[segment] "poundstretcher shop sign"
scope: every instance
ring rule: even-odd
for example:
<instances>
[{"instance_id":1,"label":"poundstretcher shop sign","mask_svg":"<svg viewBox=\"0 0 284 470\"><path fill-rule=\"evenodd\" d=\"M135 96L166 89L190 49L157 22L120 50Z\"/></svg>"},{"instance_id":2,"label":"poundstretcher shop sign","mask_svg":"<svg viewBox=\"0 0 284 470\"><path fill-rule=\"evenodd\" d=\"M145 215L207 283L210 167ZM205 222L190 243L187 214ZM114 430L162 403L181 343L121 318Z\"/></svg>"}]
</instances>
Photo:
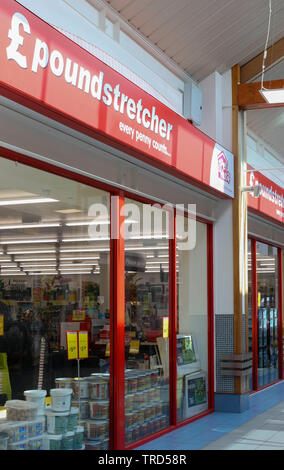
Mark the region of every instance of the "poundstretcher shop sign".
<instances>
[{"instance_id":1,"label":"poundstretcher shop sign","mask_svg":"<svg viewBox=\"0 0 284 470\"><path fill-rule=\"evenodd\" d=\"M24 104L50 116L60 121L63 117L87 130L94 133L94 137L105 139L107 143L113 143L119 145L121 149L173 173L205 185L231 197L234 195L233 180L233 155L219 146L215 147L215 142L190 124L183 118L56 30L13 0L1 0L0 9L0 93L20 102L24 98Z\"/></svg>"}]
</instances>

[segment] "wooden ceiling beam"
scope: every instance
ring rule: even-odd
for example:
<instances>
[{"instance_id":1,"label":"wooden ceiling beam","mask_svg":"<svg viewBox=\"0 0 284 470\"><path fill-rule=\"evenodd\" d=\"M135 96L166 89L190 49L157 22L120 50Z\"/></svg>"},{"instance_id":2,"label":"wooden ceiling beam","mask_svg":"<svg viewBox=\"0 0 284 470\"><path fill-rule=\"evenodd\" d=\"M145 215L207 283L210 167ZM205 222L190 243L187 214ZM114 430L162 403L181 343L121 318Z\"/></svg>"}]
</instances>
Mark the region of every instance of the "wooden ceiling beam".
<instances>
[{"instance_id":1,"label":"wooden ceiling beam","mask_svg":"<svg viewBox=\"0 0 284 470\"><path fill-rule=\"evenodd\" d=\"M260 76L262 72L263 52L262 52L251 60L245 64L240 68L240 79L241 83L246 83L253 79L254 79ZM267 49L267 56L265 62L265 71L275 65L282 60L284 60L284 37L274 44Z\"/></svg>"},{"instance_id":2,"label":"wooden ceiling beam","mask_svg":"<svg viewBox=\"0 0 284 470\"><path fill-rule=\"evenodd\" d=\"M238 104L239 108L244 110L259 109L271 108L278 107L284 107L284 103L282 104L268 104L260 93L261 86L261 82L251 82L253 83L238 84ZM284 88L284 79L279 80L275 80L271 81L263 82L263 87L269 89L277 89Z\"/></svg>"}]
</instances>

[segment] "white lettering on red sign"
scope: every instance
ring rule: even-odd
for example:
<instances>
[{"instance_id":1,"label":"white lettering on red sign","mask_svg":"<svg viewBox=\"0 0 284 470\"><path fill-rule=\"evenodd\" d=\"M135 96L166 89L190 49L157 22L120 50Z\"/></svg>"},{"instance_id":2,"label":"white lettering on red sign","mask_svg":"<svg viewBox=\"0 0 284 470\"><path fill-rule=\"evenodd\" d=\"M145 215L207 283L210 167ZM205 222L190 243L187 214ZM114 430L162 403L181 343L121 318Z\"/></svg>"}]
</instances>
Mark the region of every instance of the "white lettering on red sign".
<instances>
[{"instance_id":1,"label":"white lettering on red sign","mask_svg":"<svg viewBox=\"0 0 284 470\"><path fill-rule=\"evenodd\" d=\"M37 73L42 69L49 67L54 76L59 77L64 76L66 83L78 88L95 99L102 102L108 107L113 106L115 111L127 116L130 120L135 121L141 126L167 141L170 141L173 125L160 117L156 112L156 107L153 105L151 110L143 106L141 97L137 102L132 98L121 92L119 83L114 87L110 84L104 81L104 73L93 74L87 69L74 62L69 57L65 58L63 54L58 50L50 50L47 44L39 38L36 38L34 48L32 61L30 67L33 73ZM21 13L15 13L12 18L11 23L11 27L8 35L11 40L10 45L6 48L8 60L14 60L22 68L28 68L27 58L17 49L24 44L24 36L20 34L20 26L22 26L25 33L30 34L30 26L27 19ZM171 156L166 145L155 140L141 132L136 130L135 138L136 142L141 142L150 148L151 147L169 157ZM134 129L122 123L119 126L120 131L130 135L132 140L134 139Z\"/></svg>"},{"instance_id":2,"label":"white lettering on red sign","mask_svg":"<svg viewBox=\"0 0 284 470\"><path fill-rule=\"evenodd\" d=\"M30 34L30 26L27 19L23 15L19 13L15 13L12 18L11 27L8 33L8 36L11 41L10 45L6 48L7 56L8 60L15 60L18 65L22 68L27 68L27 61L25 56L21 54L18 50L19 46L23 46L24 41L24 37L20 33L20 25L22 25L25 33Z\"/></svg>"}]
</instances>

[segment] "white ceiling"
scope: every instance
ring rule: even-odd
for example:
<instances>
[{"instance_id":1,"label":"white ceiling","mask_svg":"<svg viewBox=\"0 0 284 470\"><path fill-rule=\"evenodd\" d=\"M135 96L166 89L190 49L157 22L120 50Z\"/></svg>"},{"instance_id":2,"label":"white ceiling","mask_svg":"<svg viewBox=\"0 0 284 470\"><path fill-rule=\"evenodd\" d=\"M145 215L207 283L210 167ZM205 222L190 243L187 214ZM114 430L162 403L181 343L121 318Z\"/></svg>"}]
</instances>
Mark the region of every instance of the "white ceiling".
<instances>
[{"instance_id":1,"label":"white ceiling","mask_svg":"<svg viewBox=\"0 0 284 470\"><path fill-rule=\"evenodd\" d=\"M268 32L269 0L133 0L105 0L125 21L170 58L182 69L198 82L215 71L222 73L236 64L244 65L257 55L263 52ZM279 154L279 160L284 166L284 108L247 111L247 124L249 128ZM284 36L284 0L272 0L272 12L268 48ZM264 79L271 80L284 78L284 56L282 62L265 72Z\"/></svg>"},{"instance_id":2,"label":"white ceiling","mask_svg":"<svg viewBox=\"0 0 284 470\"><path fill-rule=\"evenodd\" d=\"M128 22L197 81L201 80L216 70L221 73L238 63L242 65L263 51L266 39L268 23L268 0L145 0L107 0L108 4L112 7ZM272 13L269 44L275 43L284 36L284 0L272 0Z\"/></svg>"}]
</instances>

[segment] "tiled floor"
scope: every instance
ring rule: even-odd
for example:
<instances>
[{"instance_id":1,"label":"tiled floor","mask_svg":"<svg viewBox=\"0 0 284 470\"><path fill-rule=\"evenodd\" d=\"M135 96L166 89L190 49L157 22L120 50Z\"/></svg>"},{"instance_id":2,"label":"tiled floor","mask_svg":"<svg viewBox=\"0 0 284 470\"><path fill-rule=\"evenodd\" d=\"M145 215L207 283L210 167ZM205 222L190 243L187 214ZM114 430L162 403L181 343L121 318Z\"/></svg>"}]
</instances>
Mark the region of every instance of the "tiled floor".
<instances>
[{"instance_id":1,"label":"tiled floor","mask_svg":"<svg viewBox=\"0 0 284 470\"><path fill-rule=\"evenodd\" d=\"M256 393L250 396L250 409L242 413L227 413L215 412L203 418L173 431L138 448L138 450L256 450L284 450L284 382L280 382L262 391Z\"/></svg>"}]
</instances>

